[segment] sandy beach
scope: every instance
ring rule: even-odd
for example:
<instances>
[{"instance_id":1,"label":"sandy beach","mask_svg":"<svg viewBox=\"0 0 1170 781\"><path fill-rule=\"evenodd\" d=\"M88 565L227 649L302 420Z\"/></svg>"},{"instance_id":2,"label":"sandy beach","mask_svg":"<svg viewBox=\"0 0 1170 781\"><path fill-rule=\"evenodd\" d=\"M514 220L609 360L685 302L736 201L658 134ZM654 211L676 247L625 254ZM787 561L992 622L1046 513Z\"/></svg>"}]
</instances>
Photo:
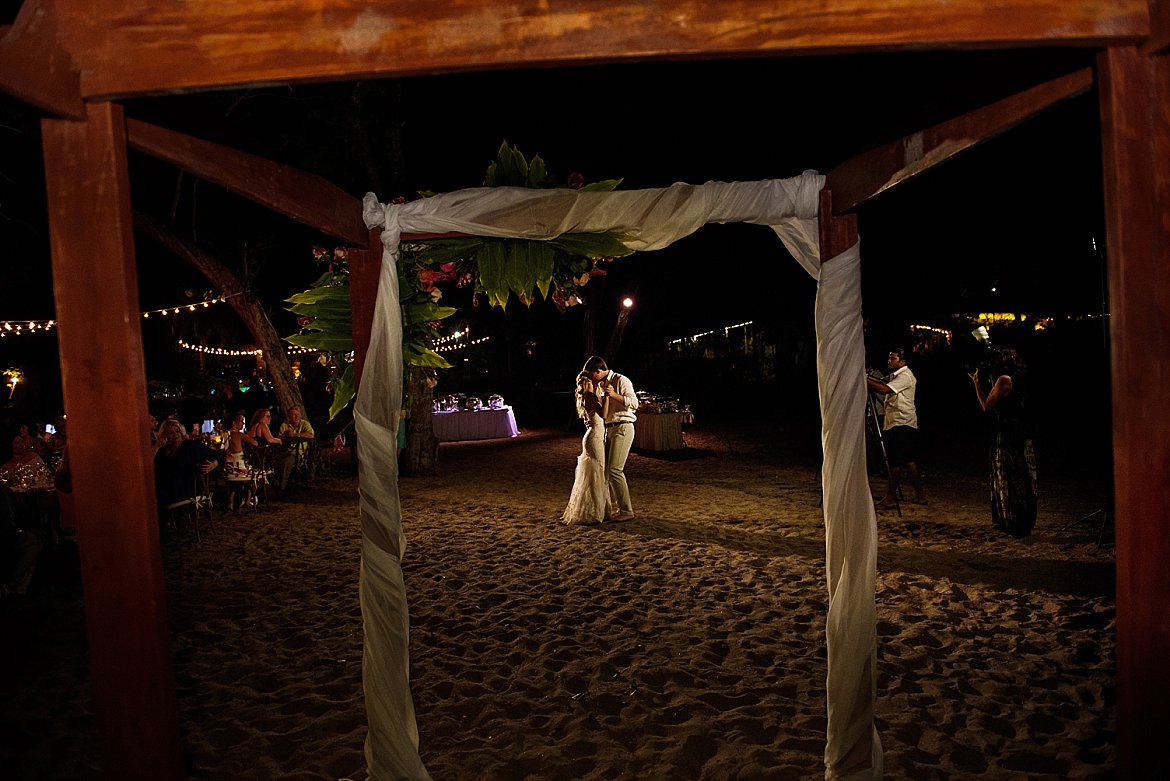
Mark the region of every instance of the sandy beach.
<instances>
[{"instance_id":1,"label":"sandy beach","mask_svg":"<svg viewBox=\"0 0 1170 781\"><path fill-rule=\"evenodd\" d=\"M559 523L581 438L574 429L526 429L514 440L442 445L438 476L401 480L409 546L403 566L410 600L412 685L423 759L436 781L558 781L572 779L755 781L823 778L826 585L817 464L776 447L767 432L697 427L688 432L685 452L632 454L627 467L637 518L630 523L570 528ZM1095 527L1061 528L1101 506L1100 486L1088 479L1042 479L1041 513L1033 536L1016 541L992 529L982 470L925 466L929 504L880 513L877 595L879 658L877 717L889 779L1102 779L1112 777L1115 747L1113 548L1096 544ZM201 542L169 536L164 547L182 738L192 779L364 779L361 620L357 594L359 535L355 477L340 471L262 512L216 516L215 531ZM89 690L81 601L63 552L32 595L18 603L5 602L1 767L16 769L15 779L97 779L97 732Z\"/></svg>"}]
</instances>

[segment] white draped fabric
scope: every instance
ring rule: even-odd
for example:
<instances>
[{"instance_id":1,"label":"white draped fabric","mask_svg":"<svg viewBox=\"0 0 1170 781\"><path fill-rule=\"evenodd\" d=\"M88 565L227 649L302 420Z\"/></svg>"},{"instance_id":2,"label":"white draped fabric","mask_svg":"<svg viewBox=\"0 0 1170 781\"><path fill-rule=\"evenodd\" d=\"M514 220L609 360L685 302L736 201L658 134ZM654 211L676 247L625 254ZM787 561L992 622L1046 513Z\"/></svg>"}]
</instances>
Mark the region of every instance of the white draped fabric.
<instances>
[{"instance_id":1,"label":"white draped fabric","mask_svg":"<svg viewBox=\"0 0 1170 781\"><path fill-rule=\"evenodd\" d=\"M824 177L807 171L798 178L741 183L680 184L660 189L603 193L501 187L470 189L400 205L380 204L372 193L364 199L366 226L381 228L384 251L371 340L356 404L363 540L360 594L365 625L364 678L369 731L366 746L368 773L376 781L430 779L417 754L418 737L408 683L407 609L400 564L405 547L398 493L394 433L402 394L401 325L395 265L402 233L459 233L540 240L575 232L619 231L633 250L660 249L711 222L745 222L770 226L801 265L818 281L816 322L823 428L827 580L830 599L826 636L828 649L826 779L848 781L880 778L882 750L874 727L876 520L864 460L864 363L861 324L859 250L857 246L823 264L819 261L817 208Z\"/></svg>"}]
</instances>

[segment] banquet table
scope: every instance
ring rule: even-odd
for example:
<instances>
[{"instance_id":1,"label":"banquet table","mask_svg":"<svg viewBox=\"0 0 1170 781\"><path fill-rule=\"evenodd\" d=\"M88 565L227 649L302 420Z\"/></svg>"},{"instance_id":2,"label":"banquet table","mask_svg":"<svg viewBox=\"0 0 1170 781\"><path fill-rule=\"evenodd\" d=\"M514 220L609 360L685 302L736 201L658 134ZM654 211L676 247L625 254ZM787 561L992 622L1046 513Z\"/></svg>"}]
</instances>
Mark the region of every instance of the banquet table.
<instances>
[{"instance_id":1,"label":"banquet table","mask_svg":"<svg viewBox=\"0 0 1170 781\"><path fill-rule=\"evenodd\" d=\"M687 446L682 436L681 426L684 412L666 412L660 413L638 412L634 425L634 438L633 447L645 450L657 451L683 449Z\"/></svg>"},{"instance_id":2,"label":"banquet table","mask_svg":"<svg viewBox=\"0 0 1170 781\"><path fill-rule=\"evenodd\" d=\"M433 428L436 438L441 442L445 442L515 437L519 434L512 407L504 407L499 409L483 409L475 411L437 411L433 413Z\"/></svg>"}]
</instances>

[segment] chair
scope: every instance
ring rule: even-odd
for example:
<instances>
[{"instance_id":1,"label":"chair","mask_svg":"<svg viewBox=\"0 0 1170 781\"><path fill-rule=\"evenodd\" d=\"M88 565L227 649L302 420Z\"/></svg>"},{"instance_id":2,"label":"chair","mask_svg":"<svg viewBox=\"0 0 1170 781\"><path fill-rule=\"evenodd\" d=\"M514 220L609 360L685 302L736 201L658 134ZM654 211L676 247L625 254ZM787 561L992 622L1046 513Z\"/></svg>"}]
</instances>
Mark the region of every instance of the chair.
<instances>
[{"instance_id":1,"label":"chair","mask_svg":"<svg viewBox=\"0 0 1170 781\"><path fill-rule=\"evenodd\" d=\"M245 461L249 468L252 482L252 496L256 509L260 509L261 504L267 507L268 499L268 487L275 472L270 464L273 448L263 444L254 446L245 444L244 449Z\"/></svg>"},{"instance_id":2,"label":"chair","mask_svg":"<svg viewBox=\"0 0 1170 781\"><path fill-rule=\"evenodd\" d=\"M209 475L197 474L193 479L192 489L190 497L164 505L162 509L170 526L175 529L177 534L180 530L179 523L180 519L189 520L194 530L197 543L201 543L202 539L200 524L202 518L206 517L210 530L214 532L214 526L212 514L212 498L211 479Z\"/></svg>"},{"instance_id":3,"label":"chair","mask_svg":"<svg viewBox=\"0 0 1170 781\"><path fill-rule=\"evenodd\" d=\"M316 472L316 463L318 459L318 451L315 440L294 440L282 446L280 457L281 479L281 491L286 490L295 481L305 488L309 488L311 479Z\"/></svg>"},{"instance_id":4,"label":"chair","mask_svg":"<svg viewBox=\"0 0 1170 781\"><path fill-rule=\"evenodd\" d=\"M197 486L200 490L195 497L195 512L197 537L199 518L206 517L210 532L214 533L214 471L207 474L200 474L197 480Z\"/></svg>"}]
</instances>

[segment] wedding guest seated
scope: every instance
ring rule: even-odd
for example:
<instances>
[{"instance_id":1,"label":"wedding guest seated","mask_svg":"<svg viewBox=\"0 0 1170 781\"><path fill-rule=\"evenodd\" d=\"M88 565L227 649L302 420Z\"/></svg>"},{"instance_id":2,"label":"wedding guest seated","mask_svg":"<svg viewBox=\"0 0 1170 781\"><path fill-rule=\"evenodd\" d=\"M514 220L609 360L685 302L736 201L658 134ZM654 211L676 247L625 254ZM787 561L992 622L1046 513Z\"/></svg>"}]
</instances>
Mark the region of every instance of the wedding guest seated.
<instances>
[{"instance_id":1,"label":"wedding guest seated","mask_svg":"<svg viewBox=\"0 0 1170 781\"><path fill-rule=\"evenodd\" d=\"M260 444L277 445L282 444L282 440L272 434L270 427L271 419L271 412L266 408L259 408L253 413L249 434Z\"/></svg>"},{"instance_id":2,"label":"wedding guest seated","mask_svg":"<svg viewBox=\"0 0 1170 781\"><path fill-rule=\"evenodd\" d=\"M51 470L55 472L57 466L60 462L66 443L66 420L64 416L57 416L50 427L46 427L47 432L51 427L51 432L45 435L43 447L45 452L44 457L50 466Z\"/></svg>"},{"instance_id":3,"label":"wedding guest seated","mask_svg":"<svg viewBox=\"0 0 1170 781\"><path fill-rule=\"evenodd\" d=\"M308 420L302 417L301 408L293 406L289 409L286 420L282 423L278 431L279 438L286 446L280 463L279 480L279 488L282 493L287 489L288 482L294 468L306 468L310 443L315 439L315 432Z\"/></svg>"},{"instance_id":4,"label":"wedding guest seated","mask_svg":"<svg viewBox=\"0 0 1170 781\"><path fill-rule=\"evenodd\" d=\"M30 433L29 427L22 423L12 443L13 461L30 461L35 458L39 460L43 449L43 442L36 436Z\"/></svg>"},{"instance_id":5,"label":"wedding guest seated","mask_svg":"<svg viewBox=\"0 0 1170 781\"><path fill-rule=\"evenodd\" d=\"M268 447L274 445L281 445L283 440L272 435L270 427L271 419L271 412L266 408L257 408L252 417L252 425L249 431L250 435L256 442L256 447L250 451L250 460L256 482L255 495L258 503L262 500L267 502L267 490L268 478L273 472L270 467Z\"/></svg>"},{"instance_id":6,"label":"wedding guest seated","mask_svg":"<svg viewBox=\"0 0 1170 781\"><path fill-rule=\"evenodd\" d=\"M235 502L237 490L239 490L242 506L250 506L253 502L252 473L245 461L244 444L255 446L258 442L246 430L246 420L244 411L239 409L227 423L227 430L225 450L225 478L229 487L228 506L234 511L238 510Z\"/></svg>"},{"instance_id":7,"label":"wedding guest seated","mask_svg":"<svg viewBox=\"0 0 1170 781\"><path fill-rule=\"evenodd\" d=\"M152 414L148 414L147 418L149 433L148 443L151 451L155 451L160 447L162 443L159 436L159 423L157 418Z\"/></svg>"},{"instance_id":8,"label":"wedding guest seated","mask_svg":"<svg viewBox=\"0 0 1170 781\"><path fill-rule=\"evenodd\" d=\"M208 474L219 466L215 454L200 441L184 439L184 430L181 423L171 418L163 422L161 429L162 446L154 456L156 493L160 509L166 509L175 503L194 498L197 490L196 483L199 476Z\"/></svg>"},{"instance_id":9,"label":"wedding guest seated","mask_svg":"<svg viewBox=\"0 0 1170 781\"><path fill-rule=\"evenodd\" d=\"M13 455L11 459L0 466L0 483L9 484L39 484L48 482L51 478L51 473L44 461L38 453L42 445L39 439L29 433L28 426L22 424L13 441Z\"/></svg>"},{"instance_id":10,"label":"wedding guest seated","mask_svg":"<svg viewBox=\"0 0 1170 781\"><path fill-rule=\"evenodd\" d=\"M26 594L41 553L49 538L48 531L40 521L35 510L26 503L22 502L4 486L0 485L0 597L19 596Z\"/></svg>"}]
</instances>

